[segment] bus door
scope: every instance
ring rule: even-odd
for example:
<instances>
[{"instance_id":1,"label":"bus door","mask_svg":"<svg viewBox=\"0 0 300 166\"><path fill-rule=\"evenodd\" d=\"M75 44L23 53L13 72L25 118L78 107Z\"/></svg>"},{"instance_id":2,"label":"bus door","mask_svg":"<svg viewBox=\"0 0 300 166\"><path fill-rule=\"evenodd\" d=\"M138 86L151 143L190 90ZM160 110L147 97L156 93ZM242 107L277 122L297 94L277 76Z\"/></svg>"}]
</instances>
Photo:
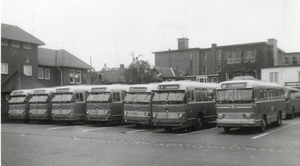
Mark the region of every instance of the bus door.
<instances>
[{"instance_id":1,"label":"bus door","mask_svg":"<svg viewBox=\"0 0 300 166\"><path fill-rule=\"evenodd\" d=\"M121 92L112 92L112 112L113 116L115 116L117 118L122 118L123 114L123 100L121 94Z\"/></svg>"},{"instance_id":2,"label":"bus door","mask_svg":"<svg viewBox=\"0 0 300 166\"><path fill-rule=\"evenodd\" d=\"M86 111L85 97L84 92L76 92L75 94L75 98L74 113L76 117L77 115L79 119L85 119L86 112L85 109Z\"/></svg>"},{"instance_id":3,"label":"bus door","mask_svg":"<svg viewBox=\"0 0 300 166\"><path fill-rule=\"evenodd\" d=\"M187 120L196 120L197 115L199 111L203 110L204 109L199 107L200 103L199 105L200 100L199 95L201 91L201 89L189 89L187 92L187 101L188 99L187 104L188 102L187 106L186 115Z\"/></svg>"}]
</instances>

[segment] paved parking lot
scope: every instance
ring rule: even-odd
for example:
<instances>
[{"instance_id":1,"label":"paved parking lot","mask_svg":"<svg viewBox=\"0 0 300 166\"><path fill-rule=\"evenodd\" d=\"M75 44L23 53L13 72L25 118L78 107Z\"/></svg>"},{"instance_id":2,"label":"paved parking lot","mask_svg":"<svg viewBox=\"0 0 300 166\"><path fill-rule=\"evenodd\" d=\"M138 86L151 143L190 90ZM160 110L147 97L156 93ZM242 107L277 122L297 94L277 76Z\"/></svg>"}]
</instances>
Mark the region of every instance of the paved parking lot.
<instances>
[{"instance_id":1,"label":"paved parking lot","mask_svg":"<svg viewBox=\"0 0 300 166\"><path fill-rule=\"evenodd\" d=\"M4 165L273 165L300 165L300 117L290 120L284 120L282 126L278 127L270 126L265 133L260 133L252 129L237 129L227 133L211 124L201 131L194 131L187 129L181 129L168 132L161 128L142 127L138 127L128 124L110 124L103 126L96 124L89 124L77 123L73 125L69 125L62 123L48 124L44 123L32 122L29 124L24 124L20 122L4 123L1 126L1 164Z\"/></svg>"}]
</instances>

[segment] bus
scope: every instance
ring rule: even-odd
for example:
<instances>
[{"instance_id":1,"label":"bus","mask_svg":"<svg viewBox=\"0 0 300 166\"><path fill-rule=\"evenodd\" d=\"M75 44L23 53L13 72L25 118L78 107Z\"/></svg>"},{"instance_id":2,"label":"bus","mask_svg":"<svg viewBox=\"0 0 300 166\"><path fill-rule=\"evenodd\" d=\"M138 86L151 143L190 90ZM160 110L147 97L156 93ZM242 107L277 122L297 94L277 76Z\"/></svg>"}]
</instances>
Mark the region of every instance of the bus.
<instances>
[{"instance_id":1,"label":"bus","mask_svg":"<svg viewBox=\"0 0 300 166\"><path fill-rule=\"evenodd\" d=\"M33 92L33 90L29 89L25 89L21 90L15 90L11 92L9 102L8 100L9 107L8 116L10 120L22 120L26 123L29 123L30 119L29 118L29 102L31 95Z\"/></svg>"},{"instance_id":2,"label":"bus","mask_svg":"<svg viewBox=\"0 0 300 166\"><path fill-rule=\"evenodd\" d=\"M128 90L126 91L126 95L124 101L124 122L127 123L136 124L137 126L144 125L151 125L152 123L152 98L153 94L152 91L157 89L157 84L137 84L139 85L134 85L130 86Z\"/></svg>"},{"instance_id":3,"label":"bus","mask_svg":"<svg viewBox=\"0 0 300 166\"><path fill-rule=\"evenodd\" d=\"M29 106L30 111L29 112L30 120L46 121L50 123L51 121L51 114L52 108L51 101L54 93L56 89L54 88L41 88L37 89L34 89L33 92L31 99L29 101L30 108Z\"/></svg>"},{"instance_id":4,"label":"bus","mask_svg":"<svg viewBox=\"0 0 300 166\"><path fill-rule=\"evenodd\" d=\"M215 99L214 101L216 85L218 84L212 83L203 83L192 81L176 81L174 82L165 82L158 84L158 90L154 90L152 105L153 120L152 121L154 126L162 126L166 131L170 131L174 128L181 128L192 127L196 130L200 130L203 129L205 123L212 122L216 122L216 118Z\"/></svg>"},{"instance_id":5,"label":"bus","mask_svg":"<svg viewBox=\"0 0 300 166\"><path fill-rule=\"evenodd\" d=\"M286 87L286 99L287 97L286 105L286 109L287 113L286 111L287 116L285 117L292 119L294 118L296 114L300 112L300 89L293 88L289 87Z\"/></svg>"},{"instance_id":6,"label":"bus","mask_svg":"<svg viewBox=\"0 0 300 166\"><path fill-rule=\"evenodd\" d=\"M278 84L271 83L254 80L236 80L232 81L226 81L218 84L217 89L217 101L216 105L217 113L217 127L223 127L225 132L229 132L231 128L251 127L255 127L259 128L260 132L264 132L268 124L274 123L278 126L280 126L282 121L281 120L286 117L285 98L284 91L285 87Z\"/></svg>"},{"instance_id":7,"label":"bus","mask_svg":"<svg viewBox=\"0 0 300 166\"><path fill-rule=\"evenodd\" d=\"M69 86L57 87L53 97L52 100L52 114L51 116L53 121L61 121L69 123L67 124L72 124L76 121L80 121L85 122L86 116L86 103L87 93L90 88L90 86L86 85L75 85L73 86Z\"/></svg>"},{"instance_id":8,"label":"bus","mask_svg":"<svg viewBox=\"0 0 300 166\"><path fill-rule=\"evenodd\" d=\"M124 101L125 93L128 88L128 85L123 85L119 84L117 85L101 85L90 87L88 94L89 94L87 100L86 121L89 122L99 122L103 125L104 125L109 122L123 122L123 117Z\"/></svg>"}]
</instances>

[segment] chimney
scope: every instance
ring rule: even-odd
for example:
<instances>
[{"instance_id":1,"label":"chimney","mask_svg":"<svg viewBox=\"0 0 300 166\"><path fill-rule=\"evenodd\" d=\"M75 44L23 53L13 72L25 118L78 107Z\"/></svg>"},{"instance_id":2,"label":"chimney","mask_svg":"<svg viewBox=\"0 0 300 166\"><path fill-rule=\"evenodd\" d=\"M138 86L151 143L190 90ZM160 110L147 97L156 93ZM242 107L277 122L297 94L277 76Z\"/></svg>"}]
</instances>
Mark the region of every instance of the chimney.
<instances>
[{"instance_id":1,"label":"chimney","mask_svg":"<svg viewBox=\"0 0 300 166\"><path fill-rule=\"evenodd\" d=\"M277 40L275 39L268 39L268 42L267 43L272 46L273 46L272 50L273 52L274 65L273 63L274 66L280 65L278 63L278 55L277 44Z\"/></svg>"},{"instance_id":2,"label":"chimney","mask_svg":"<svg viewBox=\"0 0 300 166\"><path fill-rule=\"evenodd\" d=\"M184 38L179 38L178 41L178 50L186 49L190 48L188 46L188 40L190 39Z\"/></svg>"}]
</instances>

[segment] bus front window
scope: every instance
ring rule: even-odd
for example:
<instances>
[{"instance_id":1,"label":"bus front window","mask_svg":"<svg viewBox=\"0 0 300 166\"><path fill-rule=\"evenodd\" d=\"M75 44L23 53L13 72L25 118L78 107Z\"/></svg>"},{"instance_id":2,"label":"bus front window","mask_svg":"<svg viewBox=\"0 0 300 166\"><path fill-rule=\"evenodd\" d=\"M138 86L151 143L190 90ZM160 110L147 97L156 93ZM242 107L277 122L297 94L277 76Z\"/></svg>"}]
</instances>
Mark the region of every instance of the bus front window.
<instances>
[{"instance_id":1,"label":"bus front window","mask_svg":"<svg viewBox=\"0 0 300 166\"><path fill-rule=\"evenodd\" d=\"M251 102L253 99L253 90L251 89L229 89L225 90L218 90L217 93L217 102L220 103L244 103Z\"/></svg>"},{"instance_id":2,"label":"bus front window","mask_svg":"<svg viewBox=\"0 0 300 166\"><path fill-rule=\"evenodd\" d=\"M43 103L47 102L48 96L49 95L34 95L36 96L32 96L32 98L28 101L31 103L39 103L37 102Z\"/></svg>"},{"instance_id":3,"label":"bus front window","mask_svg":"<svg viewBox=\"0 0 300 166\"><path fill-rule=\"evenodd\" d=\"M73 100L73 94L69 93L65 93L67 94L54 94L54 96L52 100L52 102L72 102Z\"/></svg>"},{"instance_id":4,"label":"bus front window","mask_svg":"<svg viewBox=\"0 0 300 166\"><path fill-rule=\"evenodd\" d=\"M7 102L10 103L24 103L26 98L26 96L18 96L14 97L11 97L9 101Z\"/></svg>"},{"instance_id":5,"label":"bus front window","mask_svg":"<svg viewBox=\"0 0 300 166\"><path fill-rule=\"evenodd\" d=\"M110 102L110 93L108 92L104 92L106 93L90 93L87 99L87 102Z\"/></svg>"},{"instance_id":6,"label":"bus front window","mask_svg":"<svg viewBox=\"0 0 300 166\"><path fill-rule=\"evenodd\" d=\"M157 104L160 103L183 103L185 94L184 91L171 91L167 92L155 92L154 95L153 99L153 103Z\"/></svg>"}]
</instances>

